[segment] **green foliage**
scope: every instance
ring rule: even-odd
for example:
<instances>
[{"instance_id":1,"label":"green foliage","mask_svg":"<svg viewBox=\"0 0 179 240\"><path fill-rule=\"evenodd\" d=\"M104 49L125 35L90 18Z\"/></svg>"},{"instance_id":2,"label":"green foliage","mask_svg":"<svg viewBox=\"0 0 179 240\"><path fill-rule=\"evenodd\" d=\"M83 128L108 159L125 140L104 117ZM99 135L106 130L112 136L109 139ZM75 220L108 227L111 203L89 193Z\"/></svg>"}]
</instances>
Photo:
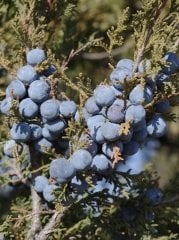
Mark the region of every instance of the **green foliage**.
<instances>
[{"instance_id":1,"label":"green foliage","mask_svg":"<svg viewBox=\"0 0 179 240\"><path fill-rule=\"evenodd\" d=\"M137 65L143 57L147 56L152 59L152 64L154 68L152 69L155 74L159 70L162 63L162 57L164 53L170 50L176 51L177 46L175 43L179 36L177 27L179 19L178 18L178 12L177 14L178 5L175 0L170 1L169 6L165 7L169 1L166 0L162 1L158 1L152 0L154 1L142 0L142 7L134 16L133 24L134 30L134 35L136 43L136 50L134 56L134 60L135 58ZM140 20L143 19L143 21Z\"/></svg>"},{"instance_id":2,"label":"green foliage","mask_svg":"<svg viewBox=\"0 0 179 240\"><path fill-rule=\"evenodd\" d=\"M30 209L31 203L27 198L20 198L18 197L11 206L11 215L7 217L5 221L0 225L0 232L3 232L5 236L5 238L14 240L15 239L23 239L27 232L27 229L28 225L26 225L28 222L29 214L31 211L31 207Z\"/></svg>"},{"instance_id":3,"label":"green foliage","mask_svg":"<svg viewBox=\"0 0 179 240\"><path fill-rule=\"evenodd\" d=\"M112 26L107 32L108 42L110 43L105 43L102 41L99 42L95 45L101 47L108 53L110 61L113 62L112 55L112 49L113 51L114 47L118 47L122 45L124 41L124 39L122 35L123 33L127 28L127 22L129 15L129 10L128 8L124 10L118 20L116 27Z\"/></svg>"}]
</instances>

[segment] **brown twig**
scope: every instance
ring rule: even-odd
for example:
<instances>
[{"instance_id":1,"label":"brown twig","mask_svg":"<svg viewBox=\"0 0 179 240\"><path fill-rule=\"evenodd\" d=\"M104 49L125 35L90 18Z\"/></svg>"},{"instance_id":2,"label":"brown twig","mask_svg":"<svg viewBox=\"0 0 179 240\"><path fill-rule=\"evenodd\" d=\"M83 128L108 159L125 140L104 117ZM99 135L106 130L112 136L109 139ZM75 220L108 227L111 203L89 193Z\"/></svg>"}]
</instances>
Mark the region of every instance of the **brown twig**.
<instances>
[{"instance_id":1,"label":"brown twig","mask_svg":"<svg viewBox=\"0 0 179 240\"><path fill-rule=\"evenodd\" d=\"M97 53L83 53L82 57L85 59L92 60L99 60L104 59L109 57L109 54L106 52L101 52ZM117 48L113 49L111 54L112 56L116 56L122 53L126 52L127 49L131 48L134 44L134 42L133 41L129 41L124 44L124 45Z\"/></svg>"},{"instance_id":2,"label":"brown twig","mask_svg":"<svg viewBox=\"0 0 179 240\"><path fill-rule=\"evenodd\" d=\"M73 48L70 53L67 57L65 60L64 58L64 60L61 67L64 71L65 70L67 69L67 66L72 59L81 52L87 48L95 43L100 41L101 40L103 39L101 38L97 38L99 39L95 39L92 41L87 43L81 47L75 50Z\"/></svg>"}]
</instances>

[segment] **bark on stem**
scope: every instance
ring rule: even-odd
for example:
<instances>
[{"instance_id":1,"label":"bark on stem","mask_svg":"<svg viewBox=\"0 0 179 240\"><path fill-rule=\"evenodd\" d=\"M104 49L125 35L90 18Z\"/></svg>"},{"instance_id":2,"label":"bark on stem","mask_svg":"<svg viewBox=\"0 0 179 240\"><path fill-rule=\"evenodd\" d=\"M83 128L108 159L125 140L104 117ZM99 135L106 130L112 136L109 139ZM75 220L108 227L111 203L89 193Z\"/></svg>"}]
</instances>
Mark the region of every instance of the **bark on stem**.
<instances>
[{"instance_id":1,"label":"bark on stem","mask_svg":"<svg viewBox=\"0 0 179 240\"><path fill-rule=\"evenodd\" d=\"M40 217L41 215L40 213L42 209L41 199L40 197L34 189L34 188L31 182L29 185L30 185L32 201L32 215L31 226L28 232L27 237L28 240L35 240L36 235L40 232L42 227L41 225L41 221ZM29 144L29 148L31 157L31 166L33 170L35 170L39 168L39 161L38 161L40 157L38 152L34 150L33 146ZM36 174L32 174L31 181L32 183L33 181L34 177L40 173L38 172L34 173Z\"/></svg>"},{"instance_id":2,"label":"bark on stem","mask_svg":"<svg viewBox=\"0 0 179 240\"><path fill-rule=\"evenodd\" d=\"M40 217L41 205L41 200L39 196L34 189L32 185L31 188L32 204L32 216L31 227L28 233L27 238L29 240L34 240L37 233L38 234L40 232L41 228L41 221Z\"/></svg>"},{"instance_id":3,"label":"bark on stem","mask_svg":"<svg viewBox=\"0 0 179 240\"><path fill-rule=\"evenodd\" d=\"M41 231L36 237L35 239L38 240L47 240L49 235L53 232L54 232L55 228L60 222L62 218L69 208L70 207L68 207L63 210L63 213L59 212L55 212L54 214L49 221Z\"/></svg>"}]
</instances>

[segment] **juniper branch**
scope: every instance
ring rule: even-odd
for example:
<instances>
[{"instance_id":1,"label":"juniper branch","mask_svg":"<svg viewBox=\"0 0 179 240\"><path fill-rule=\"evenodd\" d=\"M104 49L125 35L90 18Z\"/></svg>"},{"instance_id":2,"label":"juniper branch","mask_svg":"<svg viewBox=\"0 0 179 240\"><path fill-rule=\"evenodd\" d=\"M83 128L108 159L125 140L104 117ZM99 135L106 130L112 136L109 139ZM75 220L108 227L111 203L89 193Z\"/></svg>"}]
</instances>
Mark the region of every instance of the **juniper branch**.
<instances>
[{"instance_id":1,"label":"juniper branch","mask_svg":"<svg viewBox=\"0 0 179 240\"><path fill-rule=\"evenodd\" d=\"M148 26L148 28L144 37L144 39L141 46L138 51L134 66L133 71L134 72L138 71L137 70L138 65L142 58L145 52L145 50L148 44L153 33L153 31L155 24L159 17L163 8L164 8L168 0L162 0L160 4L156 10L152 19L150 22L150 26Z\"/></svg>"},{"instance_id":2,"label":"juniper branch","mask_svg":"<svg viewBox=\"0 0 179 240\"><path fill-rule=\"evenodd\" d=\"M63 70L66 70L67 68L67 66L72 59L81 52L83 51L92 45L96 44L95 43L100 41L101 40L103 39L101 38L97 38L99 39L95 39L91 41L86 43L86 44L79 48L75 50L73 48L67 58L63 61L62 66L61 66Z\"/></svg>"}]
</instances>

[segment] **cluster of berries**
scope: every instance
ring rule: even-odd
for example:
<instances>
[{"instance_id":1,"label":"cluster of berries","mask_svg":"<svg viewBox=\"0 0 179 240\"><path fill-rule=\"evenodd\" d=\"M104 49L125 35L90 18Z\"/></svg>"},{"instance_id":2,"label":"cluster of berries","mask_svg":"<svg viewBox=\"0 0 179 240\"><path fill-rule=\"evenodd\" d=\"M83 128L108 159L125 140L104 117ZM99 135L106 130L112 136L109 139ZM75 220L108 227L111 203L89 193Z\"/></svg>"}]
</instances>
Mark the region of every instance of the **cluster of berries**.
<instances>
[{"instance_id":1,"label":"cluster of berries","mask_svg":"<svg viewBox=\"0 0 179 240\"><path fill-rule=\"evenodd\" d=\"M7 141L4 146L4 153L9 159L14 158L16 154L22 154L25 148L26 150L30 144L37 151L44 155L53 148L54 148L59 157L50 162L49 172L48 176L40 175L35 178L33 182L34 188L38 193L43 195L44 199L48 202L53 202L56 197L53 190L63 189L64 184L68 184L70 191L70 196L73 201L77 198L81 198L85 190L92 194L106 190L110 196L121 196L121 189L115 186L115 181L111 180L110 176L114 175L121 179L120 172L127 172L130 174L138 174L144 170L146 164L152 156L156 146L156 138L163 136L166 132L167 127L162 114L168 111L170 104L169 99L162 99L157 102L154 101L156 92L160 91L169 80L171 74L179 70L179 60L174 53L167 53L165 57L169 65L163 68L161 72L156 75L154 79L148 73L151 64L149 60L143 61L139 64L137 74L145 75L145 81L140 80L134 85L133 76L134 62L129 59L123 59L119 61L110 76L110 84L102 84L96 87L92 96L87 99L82 110L82 115L85 131L77 141L86 141L87 145L79 148L71 153L70 148L70 139L66 140L64 138L66 134L64 130L68 127L68 121L72 119L77 122L82 121L75 102L70 100L60 100L53 96L52 91L52 87L48 77L56 71L51 65L40 73L36 71L36 67L46 60L45 52L41 49L36 48L27 53L27 65L20 68L17 72L17 79L12 81L8 86L6 90L6 97L1 103L1 112L6 115L9 115L13 106L13 99L18 100L18 109L21 121L13 123L10 130L11 140ZM158 188L146 189L146 197L154 204L160 202L162 194ZM147 113L147 108L150 103L153 107L152 115ZM90 175L93 184L91 186L85 178ZM32 161L29 153L28 161Z\"/></svg>"}]
</instances>

